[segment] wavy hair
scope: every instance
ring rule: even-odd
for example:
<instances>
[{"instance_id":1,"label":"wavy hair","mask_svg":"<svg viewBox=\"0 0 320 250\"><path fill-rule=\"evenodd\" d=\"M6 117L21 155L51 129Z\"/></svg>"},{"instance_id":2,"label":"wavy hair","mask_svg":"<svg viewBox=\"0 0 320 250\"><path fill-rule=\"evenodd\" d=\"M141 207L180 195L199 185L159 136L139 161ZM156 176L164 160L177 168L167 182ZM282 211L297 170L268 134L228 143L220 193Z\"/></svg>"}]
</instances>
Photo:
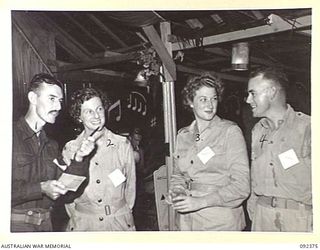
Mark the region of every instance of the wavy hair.
<instances>
[{"instance_id":1,"label":"wavy hair","mask_svg":"<svg viewBox=\"0 0 320 250\"><path fill-rule=\"evenodd\" d=\"M69 110L70 115L74 120L76 123L80 124L79 118L81 114L81 107L84 102L89 100L94 97L98 97L101 99L104 109L107 110L110 104L110 102L106 94L99 90L98 90L91 88L84 88L74 92L71 96L71 102Z\"/></svg>"},{"instance_id":2,"label":"wavy hair","mask_svg":"<svg viewBox=\"0 0 320 250\"><path fill-rule=\"evenodd\" d=\"M189 105L191 100L192 102L194 98L197 90L204 86L211 88L213 88L216 90L219 102L221 102L224 89L224 84L218 76L210 74L211 73L204 73L199 76L195 76L189 79L187 83L183 89L181 93L183 98L182 102L183 102L184 109L185 108L190 111L192 111L192 110Z\"/></svg>"}]
</instances>

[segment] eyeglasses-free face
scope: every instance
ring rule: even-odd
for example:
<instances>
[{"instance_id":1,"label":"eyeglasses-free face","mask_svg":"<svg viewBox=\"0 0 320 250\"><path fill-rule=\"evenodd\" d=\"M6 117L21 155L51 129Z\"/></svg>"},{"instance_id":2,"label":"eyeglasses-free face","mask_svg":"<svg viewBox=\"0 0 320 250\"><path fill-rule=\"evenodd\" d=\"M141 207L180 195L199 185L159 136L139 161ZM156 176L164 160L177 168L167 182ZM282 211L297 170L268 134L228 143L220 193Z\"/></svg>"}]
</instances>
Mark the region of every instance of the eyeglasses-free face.
<instances>
[{"instance_id":1,"label":"eyeglasses-free face","mask_svg":"<svg viewBox=\"0 0 320 250\"><path fill-rule=\"evenodd\" d=\"M217 112L218 102L218 96L215 88L204 86L203 86L196 91L193 100L190 104L190 105L193 110L194 114L197 119L208 121L212 120L214 116L215 116Z\"/></svg>"},{"instance_id":2,"label":"eyeglasses-free face","mask_svg":"<svg viewBox=\"0 0 320 250\"><path fill-rule=\"evenodd\" d=\"M266 117L268 116L268 112L270 109L271 104L270 99L269 90L271 89L271 85L269 80L268 79L264 79L263 76L259 75L255 77L250 79L248 83L248 89L247 87L248 96L246 100L247 103L251 106L254 118L255 117Z\"/></svg>"},{"instance_id":3,"label":"eyeglasses-free face","mask_svg":"<svg viewBox=\"0 0 320 250\"><path fill-rule=\"evenodd\" d=\"M98 126L100 130L105 124L105 110L101 100L99 97L94 97L82 103L81 110L80 119L82 122L85 129L88 134L91 134Z\"/></svg>"}]
</instances>

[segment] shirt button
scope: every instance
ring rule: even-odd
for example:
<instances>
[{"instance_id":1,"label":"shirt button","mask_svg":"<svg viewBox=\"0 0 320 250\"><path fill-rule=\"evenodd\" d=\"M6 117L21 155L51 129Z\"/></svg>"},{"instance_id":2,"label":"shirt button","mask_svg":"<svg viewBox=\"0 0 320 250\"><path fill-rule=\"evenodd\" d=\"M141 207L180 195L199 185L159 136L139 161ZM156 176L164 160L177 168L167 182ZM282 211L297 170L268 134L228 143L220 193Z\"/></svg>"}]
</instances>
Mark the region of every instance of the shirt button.
<instances>
[{"instance_id":1,"label":"shirt button","mask_svg":"<svg viewBox=\"0 0 320 250\"><path fill-rule=\"evenodd\" d=\"M102 199L98 199L98 202L101 203L102 201Z\"/></svg>"},{"instance_id":2,"label":"shirt button","mask_svg":"<svg viewBox=\"0 0 320 250\"><path fill-rule=\"evenodd\" d=\"M193 164L193 160L191 160L190 163Z\"/></svg>"},{"instance_id":3,"label":"shirt button","mask_svg":"<svg viewBox=\"0 0 320 250\"><path fill-rule=\"evenodd\" d=\"M103 217L99 217L99 220L102 221L105 219Z\"/></svg>"},{"instance_id":4,"label":"shirt button","mask_svg":"<svg viewBox=\"0 0 320 250\"><path fill-rule=\"evenodd\" d=\"M99 166L98 162L95 162L96 167L98 164Z\"/></svg>"},{"instance_id":5,"label":"shirt button","mask_svg":"<svg viewBox=\"0 0 320 250\"><path fill-rule=\"evenodd\" d=\"M273 141L270 141L270 144L273 144Z\"/></svg>"},{"instance_id":6,"label":"shirt button","mask_svg":"<svg viewBox=\"0 0 320 250\"><path fill-rule=\"evenodd\" d=\"M101 182L100 179L97 179L96 182L98 184Z\"/></svg>"},{"instance_id":7,"label":"shirt button","mask_svg":"<svg viewBox=\"0 0 320 250\"><path fill-rule=\"evenodd\" d=\"M270 166L273 166L273 163L269 163Z\"/></svg>"}]
</instances>

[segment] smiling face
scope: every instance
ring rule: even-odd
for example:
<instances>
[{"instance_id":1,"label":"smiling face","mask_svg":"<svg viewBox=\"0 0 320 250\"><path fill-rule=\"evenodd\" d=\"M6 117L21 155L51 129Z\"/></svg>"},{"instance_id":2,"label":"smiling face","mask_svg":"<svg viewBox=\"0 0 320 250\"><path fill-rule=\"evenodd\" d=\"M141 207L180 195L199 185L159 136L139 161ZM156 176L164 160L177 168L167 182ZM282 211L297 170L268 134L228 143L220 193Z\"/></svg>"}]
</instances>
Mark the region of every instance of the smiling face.
<instances>
[{"instance_id":1,"label":"smiling face","mask_svg":"<svg viewBox=\"0 0 320 250\"><path fill-rule=\"evenodd\" d=\"M193 110L196 120L201 121L211 121L216 114L218 105L218 98L217 93L215 88L203 86L196 91L192 102L190 102L190 105Z\"/></svg>"},{"instance_id":2,"label":"smiling face","mask_svg":"<svg viewBox=\"0 0 320 250\"><path fill-rule=\"evenodd\" d=\"M87 134L89 134L94 131L98 126L100 131L101 130L105 124L105 110L101 100L99 97L94 97L84 102L81 106L81 112L80 117L79 117L83 124Z\"/></svg>"},{"instance_id":3,"label":"smiling face","mask_svg":"<svg viewBox=\"0 0 320 250\"><path fill-rule=\"evenodd\" d=\"M33 104L35 108L35 112L39 120L41 121L40 124L51 123L51 124L55 123L56 117L58 116L62 106L63 96L62 90L59 86L45 83L42 83L40 87L35 91L30 92L31 97L31 101Z\"/></svg>"},{"instance_id":4,"label":"smiling face","mask_svg":"<svg viewBox=\"0 0 320 250\"><path fill-rule=\"evenodd\" d=\"M251 106L254 118L255 117L268 117L269 112L271 108L271 103L270 98L269 91L271 87L270 80L264 79L262 75L259 75L255 77L250 79L248 83L248 98L247 96L246 102Z\"/></svg>"}]
</instances>

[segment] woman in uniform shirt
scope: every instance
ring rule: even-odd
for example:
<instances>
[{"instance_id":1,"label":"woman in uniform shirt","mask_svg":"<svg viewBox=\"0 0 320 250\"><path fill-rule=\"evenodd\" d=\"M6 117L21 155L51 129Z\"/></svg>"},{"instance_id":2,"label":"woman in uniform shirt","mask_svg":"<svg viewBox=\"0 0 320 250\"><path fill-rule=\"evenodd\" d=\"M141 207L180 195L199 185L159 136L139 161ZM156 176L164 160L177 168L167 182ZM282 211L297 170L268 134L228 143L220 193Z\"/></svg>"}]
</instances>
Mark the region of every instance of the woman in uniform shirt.
<instances>
[{"instance_id":1,"label":"woman in uniform shirt","mask_svg":"<svg viewBox=\"0 0 320 250\"><path fill-rule=\"evenodd\" d=\"M211 231L234 231L243 230L245 226L245 220L242 204L249 194L249 170L246 146L241 130L235 123L221 118L217 115L218 102L221 98L223 90L223 83L218 77L207 74L191 78L182 91L184 106L193 112L195 119L190 126L183 128L178 132L174 158L175 162L169 192L173 207L176 212L176 220L178 229L192 231L202 230Z\"/></svg>"},{"instance_id":2,"label":"woman in uniform shirt","mask_svg":"<svg viewBox=\"0 0 320 250\"><path fill-rule=\"evenodd\" d=\"M88 184L84 190L83 194L72 203L65 206L70 219L67 227L67 231L131 231L135 229L132 213L132 209L135 201L135 166L132 147L127 138L113 133L105 127L105 118L106 98L99 92L91 88L85 88L75 92L72 96L71 101L71 109L70 113L74 120L83 125L84 129L80 135L74 140L67 143L64 148L63 154L65 158L70 159L76 157L75 153L82 140L91 135L95 140L96 147L90 159Z\"/></svg>"}]
</instances>

